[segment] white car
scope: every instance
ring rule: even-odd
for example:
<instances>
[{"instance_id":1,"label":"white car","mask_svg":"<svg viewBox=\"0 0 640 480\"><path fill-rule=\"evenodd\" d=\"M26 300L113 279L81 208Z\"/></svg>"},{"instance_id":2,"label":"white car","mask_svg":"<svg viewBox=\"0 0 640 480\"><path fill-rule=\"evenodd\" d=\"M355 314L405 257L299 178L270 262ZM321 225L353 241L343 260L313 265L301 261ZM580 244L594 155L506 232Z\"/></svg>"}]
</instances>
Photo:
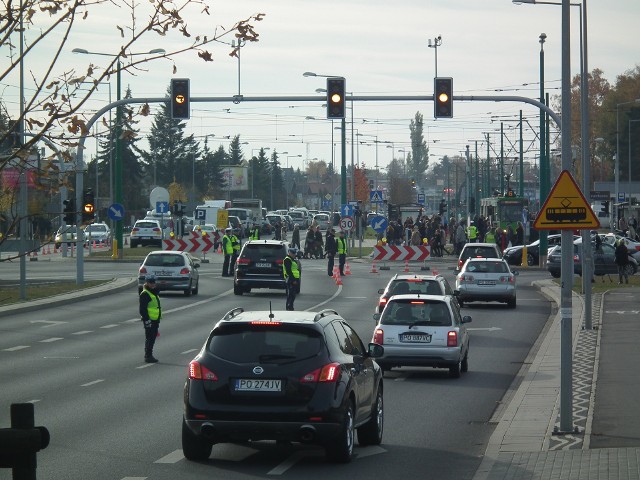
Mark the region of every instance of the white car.
<instances>
[{"instance_id":1,"label":"white car","mask_svg":"<svg viewBox=\"0 0 640 480\"><path fill-rule=\"evenodd\" d=\"M201 263L189 253L181 251L167 251L161 250L150 252L146 257L139 269L138 280L138 292L140 293L145 282L145 276L151 274L156 276L156 288L160 291L166 290L183 291L185 296L197 295L199 290L199 274L198 269Z\"/></svg>"},{"instance_id":2,"label":"white car","mask_svg":"<svg viewBox=\"0 0 640 480\"><path fill-rule=\"evenodd\" d=\"M135 248L139 245L146 246L144 245L149 245L161 247L162 246L163 234L161 229L160 222L156 220L145 219L136 221L132 229L130 236L130 247Z\"/></svg>"},{"instance_id":3,"label":"white car","mask_svg":"<svg viewBox=\"0 0 640 480\"><path fill-rule=\"evenodd\" d=\"M454 292L461 307L467 302L479 301L488 302L495 301L507 303L509 308L516 308L516 281L517 271L511 271L507 261L501 258L488 258L472 257L467 259L461 270L456 277L456 287Z\"/></svg>"},{"instance_id":4,"label":"white car","mask_svg":"<svg viewBox=\"0 0 640 480\"><path fill-rule=\"evenodd\" d=\"M94 241L98 243L104 242L108 242L111 238L111 232L108 226L104 223L94 223L87 226L83 229L88 242L92 242Z\"/></svg>"}]
</instances>

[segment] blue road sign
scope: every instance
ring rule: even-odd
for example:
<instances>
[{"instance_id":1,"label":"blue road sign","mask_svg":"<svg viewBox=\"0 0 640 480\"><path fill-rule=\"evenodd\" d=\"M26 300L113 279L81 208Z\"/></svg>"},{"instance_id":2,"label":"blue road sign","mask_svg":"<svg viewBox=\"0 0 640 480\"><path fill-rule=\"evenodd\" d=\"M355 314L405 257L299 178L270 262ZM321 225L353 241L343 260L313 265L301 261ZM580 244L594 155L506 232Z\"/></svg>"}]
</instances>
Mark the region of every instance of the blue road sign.
<instances>
[{"instance_id":1,"label":"blue road sign","mask_svg":"<svg viewBox=\"0 0 640 480\"><path fill-rule=\"evenodd\" d=\"M169 203L167 202L161 201L157 201L156 204L156 213L162 214L166 214L169 213Z\"/></svg>"},{"instance_id":2,"label":"blue road sign","mask_svg":"<svg viewBox=\"0 0 640 480\"><path fill-rule=\"evenodd\" d=\"M424 205L426 200L425 198L425 194L418 194L417 197L417 203Z\"/></svg>"},{"instance_id":3,"label":"blue road sign","mask_svg":"<svg viewBox=\"0 0 640 480\"><path fill-rule=\"evenodd\" d=\"M625 192L618 192L618 202L624 202L626 197Z\"/></svg>"},{"instance_id":4,"label":"blue road sign","mask_svg":"<svg viewBox=\"0 0 640 480\"><path fill-rule=\"evenodd\" d=\"M354 205L348 204L342 204L341 207L341 216L344 217L348 216L349 217L353 217L355 210L355 209Z\"/></svg>"},{"instance_id":5,"label":"blue road sign","mask_svg":"<svg viewBox=\"0 0 640 480\"><path fill-rule=\"evenodd\" d=\"M109 206L107 213L108 216L111 220L118 221L123 219L125 211L123 206L121 204L117 203L113 203L113 204Z\"/></svg>"},{"instance_id":6,"label":"blue road sign","mask_svg":"<svg viewBox=\"0 0 640 480\"><path fill-rule=\"evenodd\" d=\"M377 233L381 233L385 231L388 225L388 221L387 220L384 216L379 215L377 216L373 216L370 220L370 222L369 222L371 226Z\"/></svg>"},{"instance_id":7,"label":"blue road sign","mask_svg":"<svg viewBox=\"0 0 640 480\"><path fill-rule=\"evenodd\" d=\"M322 205L325 210L331 208L331 200L323 200L322 203Z\"/></svg>"},{"instance_id":8,"label":"blue road sign","mask_svg":"<svg viewBox=\"0 0 640 480\"><path fill-rule=\"evenodd\" d=\"M382 203L383 201L383 196L382 191L377 190L379 191L370 191L370 202L373 203Z\"/></svg>"}]
</instances>

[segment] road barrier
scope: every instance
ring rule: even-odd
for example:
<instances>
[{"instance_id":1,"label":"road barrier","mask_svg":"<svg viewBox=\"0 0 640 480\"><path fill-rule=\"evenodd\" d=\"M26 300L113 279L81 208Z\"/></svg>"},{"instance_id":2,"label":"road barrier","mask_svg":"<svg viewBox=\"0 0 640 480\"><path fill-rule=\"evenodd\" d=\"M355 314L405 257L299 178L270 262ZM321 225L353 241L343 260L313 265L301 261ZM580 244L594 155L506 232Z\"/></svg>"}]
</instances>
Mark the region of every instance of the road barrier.
<instances>
[{"instance_id":1,"label":"road barrier","mask_svg":"<svg viewBox=\"0 0 640 480\"><path fill-rule=\"evenodd\" d=\"M404 246L390 245L378 245L373 247L372 257L374 261L382 261L383 263L379 270L389 270L390 268L384 263L387 261L404 261L408 264L408 261L425 261L430 257L431 249L429 245L411 246Z\"/></svg>"}]
</instances>

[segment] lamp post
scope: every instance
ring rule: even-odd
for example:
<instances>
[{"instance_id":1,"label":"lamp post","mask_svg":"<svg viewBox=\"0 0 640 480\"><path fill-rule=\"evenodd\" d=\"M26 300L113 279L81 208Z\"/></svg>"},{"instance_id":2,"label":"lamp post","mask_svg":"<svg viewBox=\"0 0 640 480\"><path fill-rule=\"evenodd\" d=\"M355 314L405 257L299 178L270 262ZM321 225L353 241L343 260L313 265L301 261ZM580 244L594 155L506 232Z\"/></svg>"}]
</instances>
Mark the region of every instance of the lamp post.
<instances>
[{"instance_id":1,"label":"lamp post","mask_svg":"<svg viewBox=\"0 0 640 480\"><path fill-rule=\"evenodd\" d=\"M122 190L122 154L121 129L122 109L119 104L116 108L115 143L115 149L116 151L114 169L114 202L121 205L123 201ZM105 56L117 58L116 72L117 76L116 99L121 101L121 71L120 54L115 54L89 51L81 48L74 48L71 52L80 54ZM115 248L117 248L117 258L123 259L123 221L116 221L115 226ZM167 52L163 49L157 48L147 52L131 53L127 53L127 56L140 55L162 55ZM82 192L76 192L77 198ZM78 200L76 204L81 204Z\"/></svg>"},{"instance_id":2,"label":"lamp post","mask_svg":"<svg viewBox=\"0 0 640 480\"><path fill-rule=\"evenodd\" d=\"M613 205L614 207L612 215L612 229L615 229L618 223L618 209L616 205L619 201L618 199L619 195L619 173L620 159L619 126L619 107L622 106L640 102L640 98L634 100L620 103L616 104L616 144L615 167L615 185L614 189L615 193Z\"/></svg>"},{"instance_id":3,"label":"lamp post","mask_svg":"<svg viewBox=\"0 0 640 480\"><path fill-rule=\"evenodd\" d=\"M441 35L439 35L433 39L433 44L431 39L428 39L428 47L430 48L434 48L435 52L435 74L434 78L438 78L438 72L437 65L438 67L437 52L437 48L442 45L442 40Z\"/></svg>"},{"instance_id":4,"label":"lamp post","mask_svg":"<svg viewBox=\"0 0 640 480\"><path fill-rule=\"evenodd\" d=\"M377 135L363 134L359 133L356 135L361 136L367 136L372 137L376 140L374 140L375 148L375 170L376 168L375 179L374 187L377 191L378 185L378 143L379 143ZM377 204L376 206L376 212L377 210Z\"/></svg>"}]
</instances>

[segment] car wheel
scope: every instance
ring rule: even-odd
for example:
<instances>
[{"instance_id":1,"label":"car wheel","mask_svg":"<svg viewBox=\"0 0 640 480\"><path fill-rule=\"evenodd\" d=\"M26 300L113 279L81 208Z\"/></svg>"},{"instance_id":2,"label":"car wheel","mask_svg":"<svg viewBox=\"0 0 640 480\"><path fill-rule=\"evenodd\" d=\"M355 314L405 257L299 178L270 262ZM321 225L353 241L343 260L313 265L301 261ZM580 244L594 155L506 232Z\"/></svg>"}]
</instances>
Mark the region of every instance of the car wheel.
<instances>
[{"instance_id":1,"label":"car wheel","mask_svg":"<svg viewBox=\"0 0 640 480\"><path fill-rule=\"evenodd\" d=\"M192 295L192 286L191 282L190 282L187 289L184 290L184 295L188 297Z\"/></svg>"},{"instance_id":2,"label":"car wheel","mask_svg":"<svg viewBox=\"0 0 640 480\"><path fill-rule=\"evenodd\" d=\"M358 436L358 441L361 446L372 445L378 445L382 442L384 413L383 408L383 397L382 386L378 385L378 392L372 408L371 419L357 430Z\"/></svg>"},{"instance_id":3,"label":"car wheel","mask_svg":"<svg viewBox=\"0 0 640 480\"><path fill-rule=\"evenodd\" d=\"M462 366L462 361L461 359L453 366L449 367L449 376L452 378L458 378L461 376Z\"/></svg>"},{"instance_id":4,"label":"car wheel","mask_svg":"<svg viewBox=\"0 0 640 480\"><path fill-rule=\"evenodd\" d=\"M554 272L550 272L553 278L560 278L560 272L558 272L552 271Z\"/></svg>"},{"instance_id":5,"label":"car wheel","mask_svg":"<svg viewBox=\"0 0 640 480\"><path fill-rule=\"evenodd\" d=\"M182 444L183 454L186 459L194 461L202 461L208 459L212 450L212 443L204 440L195 435L188 427L184 419L183 418L182 429Z\"/></svg>"},{"instance_id":6,"label":"car wheel","mask_svg":"<svg viewBox=\"0 0 640 480\"><path fill-rule=\"evenodd\" d=\"M345 463L351 462L354 444L354 408L352 402L349 400L344 414L341 432L337 438L332 439L332 441L325 446L327 459L334 462Z\"/></svg>"},{"instance_id":7,"label":"car wheel","mask_svg":"<svg viewBox=\"0 0 640 480\"><path fill-rule=\"evenodd\" d=\"M196 283L195 288L193 290L193 295L198 295L199 291L199 279Z\"/></svg>"},{"instance_id":8,"label":"car wheel","mask_svg":"<svg viewBox=\"0 0 640 480\"><path fill-rule=\"evenodd\" d=\"M533 266L537 263L535 258L532 254L528 253L527 254L527 262L528 266Z\"/></svg>"},{"instance_id":9,"label":"car wheel","mask_svg":"<svg viewBox=\"0 0 640 480\"><path fill-rule=\"evenodd\" d=\"M236 285L234 285L234 294L237 295L242 295L244 290L240 287Z\"/></svg>"},{"instance_id":10,"label":"car wheel","mask_svg":"<svg viewBox=\"0 0 640 480\"><path fill-rule=\"evenodd\" d=\"M469 352L468 349L461 363L461 372L463 372L463 373L468 371L468 356Z\"/></svg>"},{"instance_id":11,"label":"car wheel","mask_svg":"<svg viewBox=\"0 0 640 480\"><path fill-rule=\"evenodd\" d=\"M633 264L628 263L624 268L624 272L627 276L631 276L635 274L635 269Z\"/></svg>"},{"instance_id":12,"label":"car wheel","mask_svg":"<svg viewBox=\"0 0 640 480\"><path fill-rule=\"evenodd\" d=\"M515 309L516 307L516 299L515 297L508 300L507 303L508 308L511 308Z\"/></svg>"}]
</instances>

